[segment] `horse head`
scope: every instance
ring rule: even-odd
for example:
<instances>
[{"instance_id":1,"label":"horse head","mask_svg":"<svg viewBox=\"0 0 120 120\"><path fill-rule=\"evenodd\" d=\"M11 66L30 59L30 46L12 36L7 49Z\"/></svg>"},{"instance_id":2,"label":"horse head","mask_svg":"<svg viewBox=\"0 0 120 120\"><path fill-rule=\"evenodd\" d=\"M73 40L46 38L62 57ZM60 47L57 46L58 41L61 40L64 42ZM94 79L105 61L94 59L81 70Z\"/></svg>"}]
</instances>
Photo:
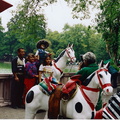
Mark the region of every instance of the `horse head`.
<instances>
[{"instance_id":1,"label":"horse head","mask_svg":"<svg viewBox=\"0 0 120 120\"><path fill-rule=\"evenodd\" d=\"M112 95L113 91L113 89L111 85L111 75L108 71L108 68L110 64L111 63L107 63L103 68L103 62L102 60L99 66L99 69L96 71L98 79L99 87L103 89L103 94L106 95Z\"/></svg>"},{"instance_id":2,"label":"horse head","mask_svg":"<svg viewBox=\"0 0 120 120\"><path fill-rule=\"evenodd\" d=\"M73 49L73 43L72 45L68 44L67 48L65 49L65 53L69 61L74 62L76 61L75 52Z\"/></svg>"}]
</instances>

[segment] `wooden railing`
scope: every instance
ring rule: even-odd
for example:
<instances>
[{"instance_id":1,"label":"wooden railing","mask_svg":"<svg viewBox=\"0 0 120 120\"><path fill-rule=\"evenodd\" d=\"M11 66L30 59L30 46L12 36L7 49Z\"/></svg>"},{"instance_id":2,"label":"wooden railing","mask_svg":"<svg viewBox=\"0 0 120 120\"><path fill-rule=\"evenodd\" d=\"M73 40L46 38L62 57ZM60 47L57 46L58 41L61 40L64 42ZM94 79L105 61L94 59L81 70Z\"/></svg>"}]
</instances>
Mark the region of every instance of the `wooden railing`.
<instances>
[{"instance_id":1,"label":"wooden railing","mask_svg":"<svg viewBox=\"0 0 120 120\"><path fill-rule=\"evenodd\" d=\"M0 74L0 101L1 105L4 105L10 104L11 88L12 76L12 74ZM4 104L2 104L2 103L3 103Z\"/></svg>"},{"instance_id":2,"label":"wooden railing","mask_svg":"<svg viewBox=\"0 0 120 120\"><path fill-rule=\"evenodd\" d=\"M11 91L11 87L12 79L13 78L12 74L0 74L0 107L2 105L6 105L10 104ZM70 77L74 75L74 73L64 73L63 76L62 76L60 81L65 84L69 79ZM120 74L119 72L117 82L118 88L120 91Z\"/></svg>"},{"instance_id":3,"label":"wooden railing","mask_svg":"<svg viewBox=\"0 0 120 120\"><path fill-rule=\"evenodd\" d=\"M11 94L11 85L13 77L13 75L11 74L0 74L0 106L11 104L10 100ZM73 75L75 73L64 73L62 77L61 76L61 81L62 83L66 83L68 81L69 77Z\"/></svg>"}]
</instances>

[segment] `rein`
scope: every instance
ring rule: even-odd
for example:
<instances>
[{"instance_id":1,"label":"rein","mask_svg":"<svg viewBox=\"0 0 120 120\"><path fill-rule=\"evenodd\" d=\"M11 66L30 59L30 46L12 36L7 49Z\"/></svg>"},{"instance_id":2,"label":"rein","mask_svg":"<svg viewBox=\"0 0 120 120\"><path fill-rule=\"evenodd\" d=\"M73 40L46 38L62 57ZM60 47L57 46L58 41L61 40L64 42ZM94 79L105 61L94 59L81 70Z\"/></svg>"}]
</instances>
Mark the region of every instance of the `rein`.
<instances>
[{"instance_id":1,"label":"rein","mask_svg":"<svg viewBox=\"0 0 120 120\"><path fill-rule=\"evenodd\" d=\"M54 61L54 65L56 69L60 71L61 74L64 72L59 68L57 66Z\"/></svg>"},{"instance_id":2,"label":"rein","mask_svg":"<svg viewBox=\"0 0 120 120\"><path fill-rule=\"evenodd\" d=\"M71 57L68 51L68 49L65 50L67 54L70 59L71 62L73 62L73 59L76 57Z\"/></svg>"},{"instance_id":3,"label":"rein","mask_svg":"<svg viewBox=\"0 0 120 120\"><path fill-rule=\"evenodd\" d=\"M92 110L93 112L95 107L94 104L92 102L83 90L83 89L95 92L99 92L100 90L97 88L90 88L82 85L82 86L79 87L82 93L82 94L87 102L90 106L90 107Z\"/></svg>"}]
</instances>

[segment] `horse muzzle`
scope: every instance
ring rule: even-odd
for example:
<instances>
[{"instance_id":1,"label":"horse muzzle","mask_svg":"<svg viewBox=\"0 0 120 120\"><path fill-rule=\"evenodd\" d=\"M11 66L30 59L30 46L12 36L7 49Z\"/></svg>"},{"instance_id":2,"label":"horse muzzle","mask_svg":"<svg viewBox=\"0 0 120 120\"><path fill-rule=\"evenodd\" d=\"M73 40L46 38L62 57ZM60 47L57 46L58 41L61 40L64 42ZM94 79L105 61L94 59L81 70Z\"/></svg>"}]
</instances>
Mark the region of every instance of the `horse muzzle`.
<instances>
[{"instance_id":1,"label":"horse muzzle","mask_svg":"<svg viewBox=\"0 0 120 120\"><path fill-rule=\"evenodd\" d=\"M104 94L102 95L112 95L113 93L113 87L111 86L106 87L104 88L102 93Z\"/></svg>"},{"instance_id":2,"label":"horse muzzle","mask_svg":"<svg viewBox=\"0 0 120 120\"><path fill-rule=\"evenodd\" d=\"M69 60L74 63L76 60L76 59L77 58L73 57Z\"/></svg>"}]
</instances>

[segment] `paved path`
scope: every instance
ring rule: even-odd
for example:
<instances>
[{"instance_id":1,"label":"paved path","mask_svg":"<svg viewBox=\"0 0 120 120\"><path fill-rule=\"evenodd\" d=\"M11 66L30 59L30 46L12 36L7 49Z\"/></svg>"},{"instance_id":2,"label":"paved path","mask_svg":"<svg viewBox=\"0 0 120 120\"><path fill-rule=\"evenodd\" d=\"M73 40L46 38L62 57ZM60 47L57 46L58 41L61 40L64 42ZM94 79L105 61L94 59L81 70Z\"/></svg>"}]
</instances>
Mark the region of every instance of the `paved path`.
<instances>
[{"instance_id":1,"label":"paved path","mask_svg":"<svg viewBox=\"0 0 120 120\"><path fill-rule=\"evenodd\" d=\"M2 106L4 107L0 107L0 119L24 119L25 111L26 110L21 108L15 109L14 109L9 106Z\"/></svg>"},{"instance_id":2,"label":"paved path","mask_svg":"<svg viewBox=\"0 0 120 120\"><path fill-rule=\"evenodd\" d=\"M2 106L4 107L0 107L0 119L24 119L25 111L26 110L21 108L15 109L14 109L9 106ZM109 97L103 96L103 102L107 102L109 100L110 96ZM41 113L37 114L36 119L40 119L41 114L39 114ZM116 89L114 89L114 94L116 91ZM42 114L43 116L43 113Z\"/></svg>"},{"instance_id":3,"label":"paved path","mask_svg":"<svg viewBox=\"0 0 120 120\"><path fill-rule=\"evenodd\" d=\"M14 109L9 106L2 106L4 107L0 107L0 119L24 119L25 113L25 109L20 108L16 109ZM47 113L43 112L41 113L37 113L36 117L34 118L37 119L43 118L44 115L46 120L46 118L45 114Z\"/></svg>"}]
</instances>

